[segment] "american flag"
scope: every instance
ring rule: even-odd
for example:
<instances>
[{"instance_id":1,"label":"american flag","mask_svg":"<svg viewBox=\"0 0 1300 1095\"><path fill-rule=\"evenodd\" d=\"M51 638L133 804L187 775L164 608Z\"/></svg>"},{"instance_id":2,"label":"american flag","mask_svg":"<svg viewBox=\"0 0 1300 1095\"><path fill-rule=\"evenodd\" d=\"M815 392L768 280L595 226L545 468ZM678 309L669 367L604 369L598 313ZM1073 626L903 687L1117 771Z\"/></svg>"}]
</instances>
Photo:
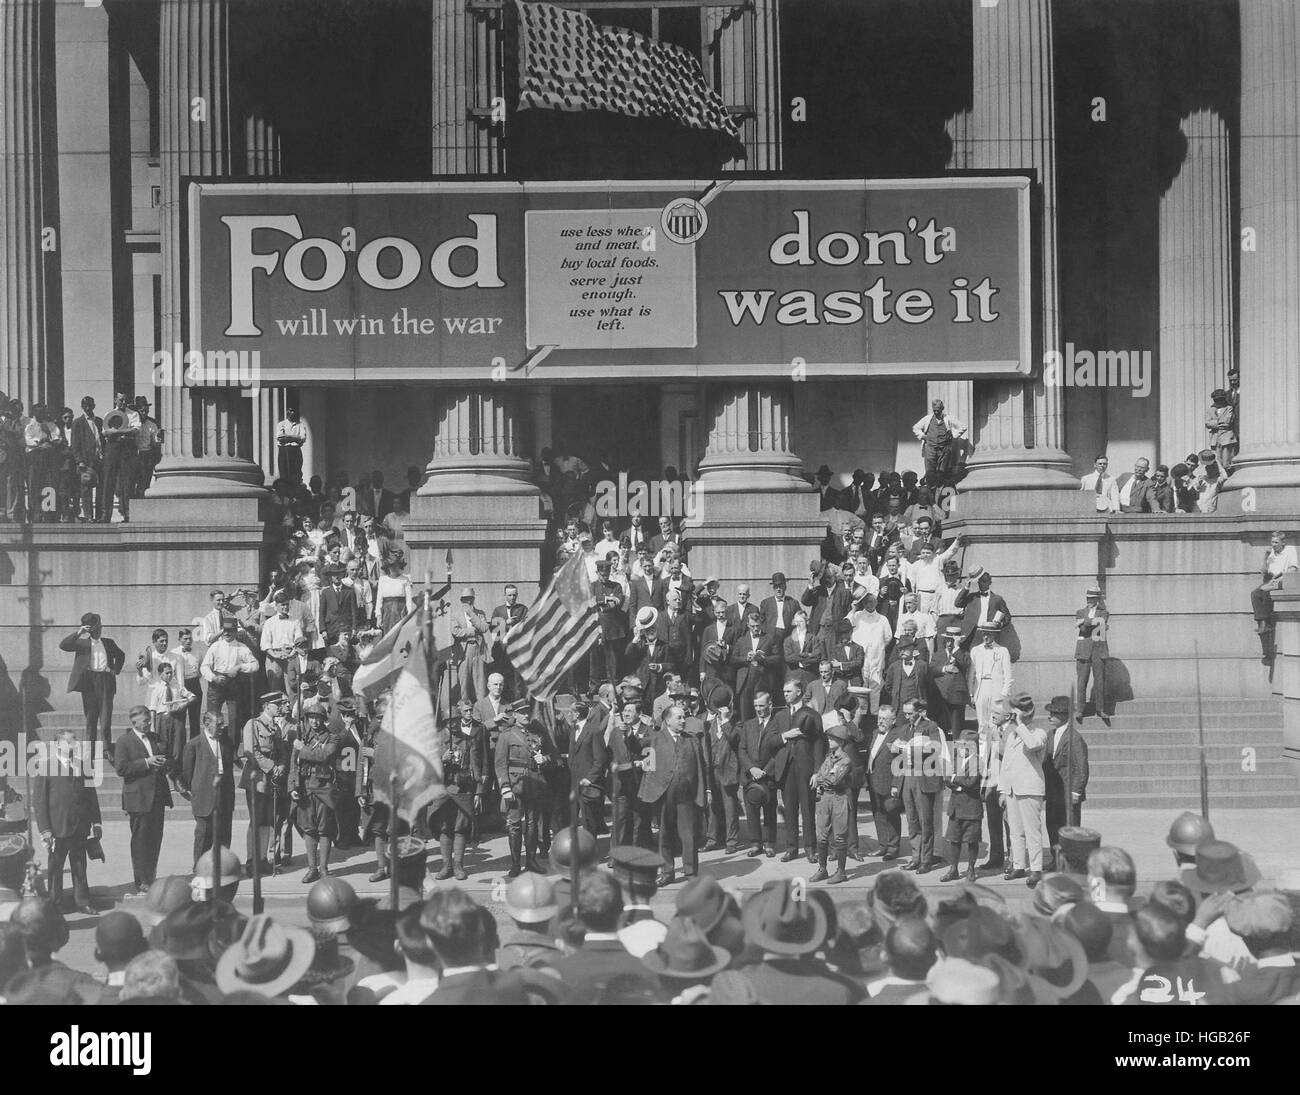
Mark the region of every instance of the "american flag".
<instances>
[{"instance_id":1,"label":"american flag","mask_svg":"<svg viewBox=\"0 0 1300 1095\"><path fill-rule=\"evenodd\" d=\"M698 59L686 50L625 29L600 26L584 14L545 3L515 0L520 37L519 110L535 107L572 112L602 110L629 116L668 118L694 129L723 133L739 142L738 127L721 98L706 82Z\"/></svg>"},{"instance_id":2,"label":"american flag","mask_svg":"<svg viewBox=\"0 0 1300 1095\"><path fill-rule=\"evenodd\" d=\"M584 556L579 552L573 555L556 574L552 582L524 618L508 632L506 645L509 658L536 698L546 698L554 693L563 675L596 644L600 635L599 616L591 594Z\"/></svg>"}]
</instances>

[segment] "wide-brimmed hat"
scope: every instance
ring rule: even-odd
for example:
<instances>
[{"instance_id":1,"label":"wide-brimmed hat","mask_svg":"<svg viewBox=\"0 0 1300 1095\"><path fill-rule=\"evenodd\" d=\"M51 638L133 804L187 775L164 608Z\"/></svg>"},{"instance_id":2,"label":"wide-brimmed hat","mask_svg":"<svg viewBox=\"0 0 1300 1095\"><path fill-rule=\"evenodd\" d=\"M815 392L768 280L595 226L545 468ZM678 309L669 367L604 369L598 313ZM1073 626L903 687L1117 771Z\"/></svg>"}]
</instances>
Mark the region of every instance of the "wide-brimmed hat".
<instances>
[{"instance_id":1,"label":"wide-brimmed hat","mask_svg":"<svg viewBox=\"0 0 1300 1095\"><path fill-rule=\"evenodd\" d=\"M354 960L340 951L339 936L333 932L313 930L309 932L314 944L314 953L309 966L297 982L305 988L334 981L347 976L353 971L355 964Z\"/></svg>"},{"instance_id":2,"label":"wide-brimmed hat","mask_svg":"<svg viewBox=\"0 0 1300 1095\"><path fill-rule=\"evenodd\" d=\"M1032 696L1027 692L1021 692L1010 698L1010 706L1022 715L1032 716L1035 709L1035 705Z\"/></svg>"},{"instance_id":3,"label":"wide-brimmed hat","mask_svg":"<svg viewBox=\"0 0 1300 1095\"><path fill-rule=\"evenodd\" d=\"M1195 850L1195 867L1183 869L1182 882L1194 892L1204 894L1227 891L1242 892L1249 889L1259 881L1262 876L1252 857L1248 855L1229 842L1216 840L1205 840Z\"/></svg>"},{"instance_id":4,"label":"wide-brimmed hat","mask_svg":"<svg viewBox=\"0 0 1300 1095\"><path fill-rule=\"evenodd\" d=\"M1035 911L1046 916L1051 916L1061 907L1068 904L1075 904L1086 899L1084 888L1075 878L1065 874L1054 874L1045 877L1035 890L1032 904Z\"/></svg>"},{"instance_id":5,"label":"wide-brimmed hat","mask_svg":"<svg viewBox=\"0 0 1300 1095\"><path fill-rule=\"evenodd\" d=\"M987 966L962 958L940 958L931 968L926 979L926 990L906 1002L919 1004L972 1005L976 1006L998 1004L1000 997L1000 980L997 974Z\"/></svg>"},{"instance_id":6,"label":"wide-brimmed hat","mask_svg":"<svg viewBox=\"0 0 1300 1095\"><path fill-rule=\"evenodd\" d=\"M1224 918L1227 925L1233 933L1245 940L1266 940L1291 933L1295 915L1287 894L1274 892L1258 892L1245 894L1232 900L1225 911Z\"/></svg>"},{"instance_id":7,"label":"wide-brimmed hat","mask_svg":"<svg viewBox=\"0 0 1300 1095\"><path fill-rule=\"evenodd\" d=\"M253 991L265 996L279 995L299 981L311 966L315 953L315 942L310 932L300 928L280 924L268 915L258 914L250 919L241 938L222 955L216 966L216 983L223 993Z\"/></svg>"},{"instance_id":8,"label":"wide-brimmed hat","mask_svg":"<svg viewBox=\"0 0 1300 1095\"><path fill-rule=\"evenodd\" d=\"M706 979L726 968L732 956L723 948L709 943L702 929L691 919L674 918L668 926L666 935L657 948L644 955L641 960L652 972L665 977L689 979Z\"/></svg>"},{"instance_id":9,"label":"wide-brimmed hat","mask_svg":"<svg viewBox=\"0 0 1300 1095\"><path fill-rule=\"evenodd\" d=\"M827 928L825 913L817 902L807 900L801 885L797 888L792 880L786 879L752 897L741 912L746 938L750 943L767 952L790 955L811 954L825 943Z\"/></svg>"},{"instance_id":10,"label":"wide-brimmed hat","mask_svg":"<svg viewBox=\"0 0 1300 1095\"><path fill-rule=\"evenodd\" d=\"M692 920L706 934L714 928L727 912L730 900L729 896L712 874L702 874L688 880L676 896L676 917Z\"/></svg>"},{"instance_id":11,"label":"wide-brimmed hat","mask_svg":"<svg viewBox=\"0 0 1300 1095\"><path fill-rule=\"evenodd\" d=\"M178 908L155 926L150 933L149 940L151 948L165 953L176 959L187 960L205 959L210 958L209 939L215 921L211 903L190 903Z\"/></svg>"},{"instance_id":12,"label":"wide-brimmed hat","mask_svg":"<svg viewBox=\"0 0 1300 1095\"><path fill-rule=\"evenodd\" d=\"M1088 958L1080 940L1062 926L1048 919L1028 916L1019 918L1016 923L1016 939L1021 951L1023 968L1032 975L1031 986L1038 1002L1058 1001L1071 996L1081 988L1088 976Z\"/></svg>"}]
</instances>

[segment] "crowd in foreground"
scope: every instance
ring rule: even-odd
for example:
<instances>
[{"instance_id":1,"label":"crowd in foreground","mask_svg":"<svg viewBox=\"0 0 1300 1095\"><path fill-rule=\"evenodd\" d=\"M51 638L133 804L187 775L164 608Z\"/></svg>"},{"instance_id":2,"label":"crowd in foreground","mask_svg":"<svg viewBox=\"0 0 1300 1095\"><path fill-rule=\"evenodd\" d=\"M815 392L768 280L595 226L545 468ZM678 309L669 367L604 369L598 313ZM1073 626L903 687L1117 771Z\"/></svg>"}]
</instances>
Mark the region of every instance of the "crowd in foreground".
<instances>
[{"instance_id":1,"label":"crowd in foreground","mask_svg":"<svg viewBox=\"0 0 1300 1095\"><path fill-rule=\"evenodd\" d=\"M58 961L70 935L62 915L49 899L15 896L23 865L21 838L0 838L0 995L9 1004L841 1004L1255 1005L1300 1002L1300 872L1289 870L1264 889L1251 857L1216 836L1207 820L1187 812L1174 820L1168 838L1174 869L1140 896L1133 859L1091 830L1069 826L1060 837L1061 872L1048 876L1030 899L1017 900L970 882L929 898L900 870L880 872L863 901L837 902L798 879L774 881L749 894L734 893L706 872L676 892L672 907L653 904L661 861L651 850L615 846L605 869L586 830L557 839L552 861L559 874L521 873L485 906L455 885L418 893L424 859L414 854L399 865L399 912L357 895L343 879L323 878L307 893L305 916L248 915L236 905L241 865L223 849L216 878L210 853L194 875L158 879L140 909L108 913L95 926L97 976L76 971ZM569 888L577 855L577 893Z\"/></svg>"}]
</instances>

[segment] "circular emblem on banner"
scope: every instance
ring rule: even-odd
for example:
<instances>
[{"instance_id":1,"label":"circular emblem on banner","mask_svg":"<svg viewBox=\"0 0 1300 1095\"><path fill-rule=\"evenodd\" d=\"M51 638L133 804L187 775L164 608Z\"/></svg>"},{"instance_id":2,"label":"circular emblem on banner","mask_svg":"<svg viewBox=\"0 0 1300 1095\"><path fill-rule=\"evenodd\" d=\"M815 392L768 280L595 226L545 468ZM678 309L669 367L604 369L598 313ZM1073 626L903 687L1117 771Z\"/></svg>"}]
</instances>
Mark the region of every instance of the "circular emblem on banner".
<instances>
[{"instance_id":1,"label":"circular emblem on banner","mask_svg":"<svg viewBox=\"0 0 1300 1095\"><path fill-rule=\"evenodd\" d=\"M666 237L675 243L682 244L693 243L703 236L707 228L708 218L705 208L697 201L691 198L680 198L672 201L665 207L661 216L661 224Z\"/></svg>"}]
</instances>

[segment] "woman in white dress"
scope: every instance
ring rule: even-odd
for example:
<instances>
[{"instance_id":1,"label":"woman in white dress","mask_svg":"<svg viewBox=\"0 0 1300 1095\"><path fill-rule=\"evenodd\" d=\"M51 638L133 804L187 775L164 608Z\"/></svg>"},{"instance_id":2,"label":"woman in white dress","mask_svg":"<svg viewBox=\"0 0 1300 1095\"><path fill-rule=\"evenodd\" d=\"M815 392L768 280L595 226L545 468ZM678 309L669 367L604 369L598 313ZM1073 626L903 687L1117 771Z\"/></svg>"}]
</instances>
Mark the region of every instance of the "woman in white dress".
<instances>
[{"instance_id":1,"label":"woman in white dress","mask_svg":"<svg viewBox=\"0 0 1300 1095\"><path fill-rule=\"evenodd\" d=\"M385 634L415 607L410 577L404 573L405 559L403 554L395 553L387 558L375 590L375 599L379 613L379 627Z\"/></svg>"}]
</instances>

